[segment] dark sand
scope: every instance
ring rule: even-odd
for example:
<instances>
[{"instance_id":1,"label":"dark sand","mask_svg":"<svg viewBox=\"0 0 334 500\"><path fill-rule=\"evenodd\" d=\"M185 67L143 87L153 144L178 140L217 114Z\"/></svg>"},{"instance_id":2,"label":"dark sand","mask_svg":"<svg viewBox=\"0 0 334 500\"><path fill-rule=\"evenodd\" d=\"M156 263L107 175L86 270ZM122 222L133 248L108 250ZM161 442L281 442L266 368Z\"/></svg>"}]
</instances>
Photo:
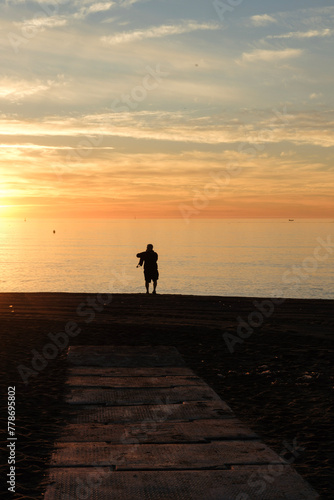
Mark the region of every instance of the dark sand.
<instances>
[{"instance_id":1,"label":"dark sand","mask_svg":"<svg viewBox=\"0 0 334 500\"><path fill-rule=\"evenodd\" d=\"M298 445L297 457L291 456L294 468L326 499L334 499L334 485L331 464L333 457L332 391L333 387L333 301L315 300L287 300L275 308L274 312L242 343L236 344L234 354L229 353L222 336L227 330L235 335L239 316L245 320L255 310L253 301L262 299L166 295L148 296L144 294L114 295L110 303L96 312L94 319L84 305L87 298L96 299L96 295L72 294L0 294L1 331L1 392L6 397L8 385L15 385L17 397L17 494L9 498L42 498L44 477L54 442L61 431L67 408L62 403L65 392L66 368L66 349L62 350L37 376L31 376L27 385L23 383L16 367L21 364L31 367L32 348L41 353L45 344L50 343L48 334L63 331L67 321L75 321L82 331L70 340L70 345L171 345L177 348L189 366L212 387L228 403L239 418L261 436L262 440L280 454L286 443ZM1 412L1 429L7 431L6 413ZM2 447L2 464L6 464L8 451L5 443ZM8 464L2 467L2 478L8 471ZM81 303L82 316L77 314L77 308Z\"/></svg>"}]
</instances>

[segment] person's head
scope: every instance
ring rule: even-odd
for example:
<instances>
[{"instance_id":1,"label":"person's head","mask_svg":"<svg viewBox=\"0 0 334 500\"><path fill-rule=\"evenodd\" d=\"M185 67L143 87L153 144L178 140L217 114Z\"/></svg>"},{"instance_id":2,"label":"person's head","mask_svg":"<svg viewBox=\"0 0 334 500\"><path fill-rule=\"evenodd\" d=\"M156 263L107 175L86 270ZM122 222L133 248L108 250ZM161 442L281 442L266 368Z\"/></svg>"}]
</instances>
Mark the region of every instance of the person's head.
<instances>
[{"instance_id":1,"label":"person's head","mask_svg":"<svg viewBox=\"0 0 334 500\"><path fill-rule=\"evenodd\" d=\"M147 246L147 250L150 251L154 250L153 249L153 245L152 244L148 244Z\"/></svg>"}]
</instances>

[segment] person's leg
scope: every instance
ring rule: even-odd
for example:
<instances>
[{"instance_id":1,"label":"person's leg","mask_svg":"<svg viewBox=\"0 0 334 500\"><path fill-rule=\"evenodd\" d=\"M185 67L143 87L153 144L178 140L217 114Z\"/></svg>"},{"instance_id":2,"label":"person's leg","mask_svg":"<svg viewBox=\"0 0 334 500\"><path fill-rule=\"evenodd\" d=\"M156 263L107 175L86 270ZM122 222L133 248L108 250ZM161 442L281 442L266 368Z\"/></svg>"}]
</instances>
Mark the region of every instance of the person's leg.
<instances>
[{"instance_id":1,"label":"person's leg","mask_svg":"<svg viewBox=\"0 0 334 500\"><path fill-rule=\"evenodd\" d=\"M145 281L146 291L146 293L149 293L149 282L147 281Z\"/></svg>"},{"instance_id":2,"label":"person's leg","mask_svg":"<svg viewBox=\"0 0 334 500\"><path fill-rule=\"evenodd\" d=\"M153 281L153 293L156 294L157 281L155 281L157 280Z\"/></svg>"}]
</instances>

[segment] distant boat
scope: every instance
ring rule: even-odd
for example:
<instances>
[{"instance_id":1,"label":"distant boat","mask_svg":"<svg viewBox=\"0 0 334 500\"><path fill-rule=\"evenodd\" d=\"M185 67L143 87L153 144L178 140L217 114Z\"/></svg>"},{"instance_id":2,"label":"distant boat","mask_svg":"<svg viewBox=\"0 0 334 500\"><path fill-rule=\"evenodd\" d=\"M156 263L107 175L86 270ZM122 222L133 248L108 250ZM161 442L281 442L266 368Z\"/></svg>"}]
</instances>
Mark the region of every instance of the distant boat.
<instances>
[{"instance_id":1,"label":"distant boat","mask_svg":"<svg viewBox=\"0 0 334 500\"><path fill-rule=\"evenodd\" d=\"M290 222L295 220L293 219L289 219Z\"/></svg>"},{"instance_id":2,"label":"distant boat","mask_svg":"<svg viewBox=\"0 0 334 500\"><path fill-rule=\"evenodd\" d=\"M53 231L54 235L56 232L54 229Z\"/></svg>"}]
</instances>

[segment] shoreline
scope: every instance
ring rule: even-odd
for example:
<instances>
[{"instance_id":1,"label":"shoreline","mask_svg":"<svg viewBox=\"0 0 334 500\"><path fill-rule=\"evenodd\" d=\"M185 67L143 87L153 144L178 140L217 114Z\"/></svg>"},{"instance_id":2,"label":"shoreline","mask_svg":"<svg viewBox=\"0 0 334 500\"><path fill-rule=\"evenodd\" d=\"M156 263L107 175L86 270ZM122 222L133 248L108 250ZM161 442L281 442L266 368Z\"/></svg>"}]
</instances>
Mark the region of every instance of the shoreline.
<instances>
[{"instance_id":1,"label":"shoreline","mask_svg":"<svg viewBox=\"0 0 334 500\"><path fill-rule=\"evenodd\" d=\"M263 296L219 295L188 294L176 293L164 293L157 291L157 295L163 297L173 297L196 298L209 299L207 298L216 299L235 299L246 300L263 299L272 300L276 299L307 301L316 301L321 300L334 302L334 299L328 298L311 298L289 297L273 297ZM43 292L45 291L29 292L16 292L0 291L0 298L3 296L21 296L19 295L38 296L42 295L45 296L75 296L102 295L109 295L117 297L137 297L146 295L145 291L135 293L133 292L124 293L104 292L63 292L65 291L57 292L51 291ZM151 291L149 295L153 295Z\"/></svg>"},{"instance_id":2,"label":"shoreline","mask_svg":"<svg viewBox=\"0 0 334 500\"><path fill-rule=\"evenodd\" d=\"M62 403L65 392L67 346L49 352L49 356L55 355L37 374L29 376L26 385L16 369L20 364L32 369L33 350L43 356L43 350L58 334L67 332L68 345L171 345L177 348L189 367L212 387L242 421L258 434L265 443L279 453L287 442L291 447L295 443L304 451L293 461L293 467L325 498L333 498L333 481L330 462L332 452L330 445L332 431L329 399L333 381L333 320L334 301L327 299L286 299L268 315L265 308L272 299L255 297L233 297L160 294L150 297L144 293L132 294L110 294L112 300L108 303L108 296L87 293L51 292L18 293L0 293L0 312L2 336L2 366L1 389L3 394L9 385L17 385L17 485L23 495L42 498L44 475L53 446L62 427L64 409ZM257 327L247 320L256 321L254 301L263 306L263 322ZM223 335L227 333L240 339L230 352ZM238 318L249 324L253 331L248 333ZM2 428L6 428L6 422L1 420Z\"/></svg>"}]
</instances>

